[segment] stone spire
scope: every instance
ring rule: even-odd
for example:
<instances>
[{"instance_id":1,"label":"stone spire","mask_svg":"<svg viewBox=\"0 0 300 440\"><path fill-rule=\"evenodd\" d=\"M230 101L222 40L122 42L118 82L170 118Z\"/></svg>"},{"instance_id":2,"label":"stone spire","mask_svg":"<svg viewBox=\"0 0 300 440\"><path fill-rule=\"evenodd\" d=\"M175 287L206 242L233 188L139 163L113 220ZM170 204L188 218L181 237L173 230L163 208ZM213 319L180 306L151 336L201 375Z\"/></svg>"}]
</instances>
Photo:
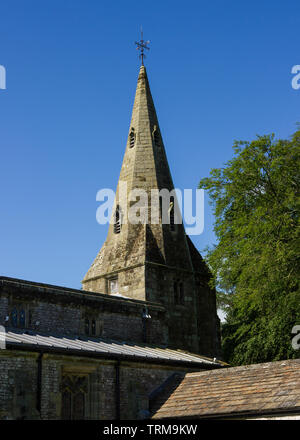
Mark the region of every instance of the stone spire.
<instances>
[{"instance_id":1,"label":"stone spire","mask_svg":"<svg viewBox=\"0 0 300 440\"><path fill-rule=\"evenodd\" d=\"M116 294L145 301L152 301L164 304L168 308L169 322L169 343L194 351L199 349L199 330L201 326L197 316L201 302L199 298L199 285L208 283L208 272L200 255L186 235L183 224L165 224L163 214L170 218L176 198L175 192L173 203L151 206L151 191L165 189L172 192L174 187L145 68L143 64L140 68L128 137L117 189L113 213L113 220L110 224L106 240L82 282L84 290L110 294ZM146 202L142 199L138 202L148 221L132 224L128 219L128 213L136 201L129 201L129 194L136 189L144 189L148 197ZM209 320L209 326L203 330L215 335L213 328L216 324L215 296L207 297L208 287L202 297L203 306L201 311L203 318ZM153 224L150 217L156 213L157 224ZM209 306L212 317L205 312ZM197 276L201 278L200 284L197 284ZM201 354L209 353L206 348Z\"/></svg>"},{"instance_id":2,"label":"stone spire","mask_svg":"<svg viewBox=\"0 0 300 440\"><path fill-rule=\"evenodd\" d=\"M171 192L174 188L155 109L150 89L145 66L141 65L140 69L126 148L116 193L115 205L113 215L118 206L122 222L133 202L128 201L129 193L135 189L142 189L146 191L148 196L148 224L133 224L129 222L121 224L120 233L115 234L113 221L109 227L107 239L83 281L83 285L86 290L91 283L93 291L107 291L103 283L94 282L119 270L127 270L134 265L142 265L146 262L151 262L189 269L191 270L191 263L183 225L175 225L176 231L171 231L170 224L162 224L162 216L158 214L158 224L151 224L151 190L155 189L160 190L164 188ZM119 283L119 293L139 299L150 299L143 285L125 292Z\"/></svg>"}]
</instances>

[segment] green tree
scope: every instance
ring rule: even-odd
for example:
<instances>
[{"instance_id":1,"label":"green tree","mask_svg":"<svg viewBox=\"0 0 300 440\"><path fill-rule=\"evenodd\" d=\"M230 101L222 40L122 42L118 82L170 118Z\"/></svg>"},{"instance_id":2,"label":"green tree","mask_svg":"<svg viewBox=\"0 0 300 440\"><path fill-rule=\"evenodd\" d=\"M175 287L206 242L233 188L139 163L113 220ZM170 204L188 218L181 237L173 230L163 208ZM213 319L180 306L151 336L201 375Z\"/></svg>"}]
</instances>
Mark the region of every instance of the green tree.
<instances>
[{"instance_id":1,"label":"green tree","mask_svg":"<svg viewBox=\"0 0 300 440\"><path fill-rule=\"evenodd\" d=\"M223 168L211 170L210 177L201 180L199 186L208 191L215 216L215 232L219 243L207 252L207 261L214 275L214 282L219 292L218 296L221 307L227 311L226 321L222 326L222 343L225 360L234 365L245 364L300 357L300 350L294 350L291 343L293 326L300 323L299 257L300 253L299 239L300 149L300 129L288 140L276 140L274 135L258 136L253 142L237 141L234 145L234 157Z\"/></svg>"}]
</instances>

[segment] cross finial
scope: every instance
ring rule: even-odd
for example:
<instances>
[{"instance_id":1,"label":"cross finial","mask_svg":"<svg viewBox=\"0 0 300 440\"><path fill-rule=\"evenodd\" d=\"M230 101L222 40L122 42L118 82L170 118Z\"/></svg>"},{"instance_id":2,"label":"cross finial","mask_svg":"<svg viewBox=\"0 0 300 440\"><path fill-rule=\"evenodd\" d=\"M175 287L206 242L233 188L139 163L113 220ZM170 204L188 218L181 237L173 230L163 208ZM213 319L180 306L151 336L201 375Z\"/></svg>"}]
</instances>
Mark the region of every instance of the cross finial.
<instances>
[{"instance_id":1,"label":"cross finial","mask_svg":"<svg viewBox=\"0 0 300 440\"><path fill-rule=\"evenodd\" d=\"M137 47L136 49L141 51L140 55L139 56L141 59L141 64L144 65L144 59L146 56L144 53L145 48L146 49L149 50L150 48L146 46L150 43L149 39L148 41L144 41L143 38L143 31L141 26L141 38L139 42L136 41L135 43Z\"/></svg>"}]
</instances>

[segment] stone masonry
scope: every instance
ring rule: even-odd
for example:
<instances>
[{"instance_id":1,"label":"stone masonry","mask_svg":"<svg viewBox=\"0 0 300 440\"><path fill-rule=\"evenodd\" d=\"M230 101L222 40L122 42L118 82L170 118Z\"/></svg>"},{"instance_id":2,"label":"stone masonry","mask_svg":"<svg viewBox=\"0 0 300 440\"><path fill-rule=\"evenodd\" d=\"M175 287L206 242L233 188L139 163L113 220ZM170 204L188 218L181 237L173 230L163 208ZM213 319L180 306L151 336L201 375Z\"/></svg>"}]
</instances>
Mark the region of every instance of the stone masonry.
<instances>
[{"instance_id":1,"label":"stone masonry","mask_svg":"<svg viewBox=\"0 0 300 440\"><path fill-rule=\"evenodd\" d=\"M174 187L145 68L141 65L127 143L116 194L113 216L106 240L82 282L83 289L79 290L0 276L0 325L8 339L5 349L0 349L0 419L135 419L149 416L151 396L175 375L206 369L215 369L225 365L220 360L220 345L219 322L216 311L215 291L209 287L211 275L203 259L185 232L183 224L172 223L171 216L177 203L175 192L166 205L159 203L159 192L165 189L172 191ZM136 201L127 199L133 189L145 189L149 203L140 200L141 221L135 224L126 221L127 213ZM151 206L150 197L152 189L157 191L157 203ZM150 220L154 213L159 221L154 225ZM170 222L166 224L163 219L166 212Z\"/></svg>"},{"instance_id":2,"label":"stone masonry","mask_svg":"<svg viewBox=\"0 0 300 440\"><path fill-rule=\"evenodd\" d=\"M106 240L82 282L84 290L109 294L111 280L117 285L118 293L125 296L145 301L152 301L164 305L166 309L166 319L169 335L169 345L210 356L219 355L219 324L216 312L215 293L209 286L210 274L198 251L194 247L190 239L186 236L183 224L176 224L173 229L162 221L162 212L160 212L158 224L152 224L151 219L152 210L159 209L159 204L151 206L151 192L164 190L173 191L174 187L151 93L145 67L141 65L126 148L116 193L114 214L117 208L123 219L127 219L127 213L133 202L129 199L129 192L136 189L144 189L148 196L148 202L141 205L141 212L147 213L139 224L133 224L129 221L121 222L120 228L116 234L114 220L110 224ZM180 286L184 299L179 303L175 302L174 291Z\"/></svg>"}]
</instances>

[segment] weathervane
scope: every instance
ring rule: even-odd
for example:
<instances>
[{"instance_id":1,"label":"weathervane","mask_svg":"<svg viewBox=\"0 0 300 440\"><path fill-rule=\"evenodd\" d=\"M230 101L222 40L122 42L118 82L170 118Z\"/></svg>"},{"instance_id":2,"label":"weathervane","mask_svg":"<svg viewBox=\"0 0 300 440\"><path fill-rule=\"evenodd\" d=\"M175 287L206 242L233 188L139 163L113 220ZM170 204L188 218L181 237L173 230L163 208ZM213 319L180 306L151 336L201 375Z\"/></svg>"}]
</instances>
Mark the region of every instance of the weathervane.
<instances>
[{"instance_id":1,"label":"weathervane","mask_svg":"<svg viewBox=\"0 0 300 440\"><path fill-rule=\"evenodd\" d=\"M146 56L144 53L145 48L146 49L149 50L150 48L146 46L150 43L149 39L148 41L144 41L143 38L143 31L141 26L141 38L139 42L136 41L135 43L137 47L136 49L141 51L140 55L139 56L141 59L141 64L144 65L143 59L147 57Z\"/></svg>"}]
</instances>

